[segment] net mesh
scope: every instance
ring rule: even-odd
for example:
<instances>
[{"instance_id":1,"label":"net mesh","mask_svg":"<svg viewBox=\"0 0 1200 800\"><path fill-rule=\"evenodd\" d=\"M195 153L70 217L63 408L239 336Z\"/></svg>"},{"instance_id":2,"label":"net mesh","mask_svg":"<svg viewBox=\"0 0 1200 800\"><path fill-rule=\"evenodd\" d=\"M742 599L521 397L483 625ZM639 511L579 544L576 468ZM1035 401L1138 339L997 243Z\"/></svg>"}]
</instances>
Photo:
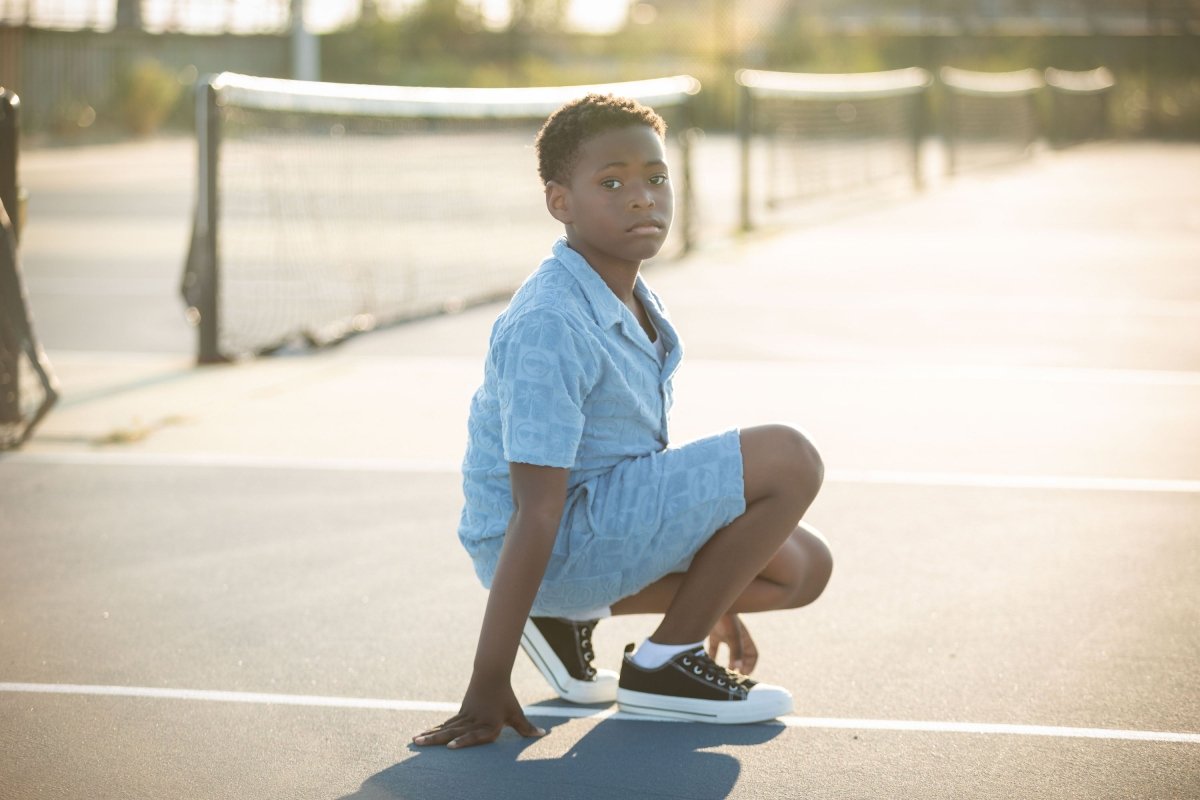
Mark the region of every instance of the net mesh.
<instances>
[{"instance_id":1,"label":"net mesh","mask_svg":"<svg viewBox=\"0 0 1200 800\"><path fill-rule=\"evenodd\" d=\"M756 217L786 209L790 205L823 196L891 183L909 185L916 174L924 95L930 83L928 72L918 69L846 75L823 75L742 71L738 76L747 108L743 120L744 146L750 156L743 189Z\"/></svg>"},{"instance_id":2,"label":"net mesh","mask_svg":"<svg viewBox=\"0 0 1200 800\"><path fill-rule=\"evenodd\" d=\"M221 131L217 181L218 348L225 357L264 352L299 341L321 345L382 324L452 309L508 294L536 267L561 229L545 211L532 141L545 116L567 98L597 87L513 95L512 90L471 90L469 100L431 90L414 101L367 92L358 97L305 95L290 87L288 96L228 96L219 108ZM694 84L676 82L685 89L659 95L655 106L673 131L686 127L686 105ZM663 256L682 250L678 198L676 224ZM200 305L193 295L206 281L185 279L185 295L194 308ZM667 149L675 166L683 156L672 135ZM201 259L189 258L189 271L210 268ZM620 92L619 84L604 89Z\"/></svg>"},{"instance_id":3,"label":"net mesh","mask_svg":"<svg viewBox=\"0 0 1200 800\"><path fill-rule=\"evenodd\" d=\"M17 241L21 218L21 202L17 179L20 99L13 93L0 86L0 450L16 447L26 440L57 399L56 381L50 365L34 334L29 306L21 275Z\"/></svg>"},{"instance_id":4,"label":"net mesh","mask_svg":"<svg viewBox=\"0 0 1200 800\"><path fill-rule=\"evenodd\" d=\"M1083 71L1067 71L1050 68L1045 71L1045 78L1050 96L1050 135L1055 145L1061 147L1108 136L1110 129L1109 121L1111 89L1116 85L1112 74L1106 67Z\"/></svg>"},{"instance_id":5,"label":"net mesh","mask_svg":"<svg viewBox=\"0 0 1200 800\"><path fill-rule=\"evenodd\" d=\"M0 450L16 447L27 439L37 424L57 400L56 382L52 370L33 333L26 297L23 290L16 253L15 238L7 216L0 205L0 300Z\"/></svg>"},{"instance_id":6,"label":"net mesh","mask_svg":"<svg viewBox=\"0 0 1200 800\"><path fill-rule=\"evenodd\" d=\"M1031 154L1039 130L1036 97L1043 85L1040 75L1033 69L1003 73L982 73L943 67L941 73L944 131L948 154L949 167L952 172L1006 163L1024 158Z\"/></svg>"}]
</instances>

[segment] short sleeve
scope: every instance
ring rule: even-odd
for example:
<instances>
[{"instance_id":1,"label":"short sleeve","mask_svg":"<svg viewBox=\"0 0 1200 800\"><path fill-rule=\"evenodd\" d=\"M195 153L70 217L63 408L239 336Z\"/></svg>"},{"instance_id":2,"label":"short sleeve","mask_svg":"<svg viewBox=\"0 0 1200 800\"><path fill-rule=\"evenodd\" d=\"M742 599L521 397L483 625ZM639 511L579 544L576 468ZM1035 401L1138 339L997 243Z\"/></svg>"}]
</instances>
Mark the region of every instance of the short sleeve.
<instances>
[{"instance_id":1,"label":"short sleeve","mask_svg":"<svg viewBox=\"0 0 1200 800\"><path fill-rule=\"evenodd\" d=\"M595 381L579 343L579 335L560 314L547 310L532 310L513 322L493 340L489 361L495 373L504 456L507 461L566 468L573 467L584 430L584 399Z\"/></svg>"}]
</instances>

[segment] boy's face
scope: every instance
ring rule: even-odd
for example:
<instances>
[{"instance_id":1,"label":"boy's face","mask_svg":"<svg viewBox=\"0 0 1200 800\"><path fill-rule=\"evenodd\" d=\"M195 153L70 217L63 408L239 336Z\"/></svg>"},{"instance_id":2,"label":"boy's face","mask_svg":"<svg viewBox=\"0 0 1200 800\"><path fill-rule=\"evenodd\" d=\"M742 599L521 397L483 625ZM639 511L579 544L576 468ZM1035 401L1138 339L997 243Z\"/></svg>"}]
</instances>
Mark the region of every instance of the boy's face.
<instances>
[{"instance_id":1,"label":"boy's face","mask_svg":"<svg viewBox=\"0 0 1200 800\"><path fill-rule=\"evenodd\" d=\"M657 254L665 241L673 215L673 196L663 143L652 128L638 123L626 127L605 131L583 142L579 150L576 164L566 184L551 182L547 187L547 204L553 216L565 225L569 244L584 256L594 268L639 266L640 262Z\"/></svg>"}]
</instances>

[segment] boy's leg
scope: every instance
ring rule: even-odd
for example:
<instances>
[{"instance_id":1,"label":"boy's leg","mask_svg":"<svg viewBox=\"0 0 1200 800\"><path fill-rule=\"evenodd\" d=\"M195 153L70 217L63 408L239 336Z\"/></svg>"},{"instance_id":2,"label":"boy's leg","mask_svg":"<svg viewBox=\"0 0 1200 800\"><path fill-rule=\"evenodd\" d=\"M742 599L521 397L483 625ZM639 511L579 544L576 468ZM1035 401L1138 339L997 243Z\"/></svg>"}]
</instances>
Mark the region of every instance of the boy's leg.
<instances>
[{"instance_id":1,"label":"boy's leg","mask_svg":"<svg viewBox=\"0 0 1200 800\"><path fill-rule=\"evenodd\" d=\"M618 687L618 703L624 712L719 723L758 722L792 712L792 694L782 687L759 683L715 663L702 644L722 615L739 603L751 608L797 606L811 601L824 588L832 563L820 535L797 525L820 488L824 470L815 449L801 433L781 425L741 431L745 511L741 516L714 534L693 558L689 568L673 587L656 585L638 596L647 599L666 588L674 588L661 624L637 652L627 646ZM625 611L638 598L632 598L625 608L619 602L613 611Z\"/></svg>"},{"instance_id":2,"label":"boy's leg","mask_svg":"<svg viewBox=\"0 0 1200 800\"><path fill-rule=\"evenodd\" d=\"M638 593L613 605L613 614L665 612L662 622L650 640L662 644L684 644L703 640L723 613L799 607L813 601L823 590L833 566L828 547L816 531L798 522L820 489L824 470L818 453L803 434L785 426L774 425L747 429L740 432L746 512L713 536L697 553L686 573L667 576Z\"/></svg>"},{"instance_id":3,"label":"boy's leg","mask_svg":"<svg viewBox=\"0 0 1200 800\"><path fill-rule=\"evenodd\" d=\"M801 522L768 563L741 593L724 613L746 613L802 607L816 600L824 590L832 571L832 557L830 549L823 536L814 527ZM613 615L649 614L665 614L685 578L686 573L673 573L664 577L635 594L617 601L610 610Z\"/></svg>"}]
</instances>

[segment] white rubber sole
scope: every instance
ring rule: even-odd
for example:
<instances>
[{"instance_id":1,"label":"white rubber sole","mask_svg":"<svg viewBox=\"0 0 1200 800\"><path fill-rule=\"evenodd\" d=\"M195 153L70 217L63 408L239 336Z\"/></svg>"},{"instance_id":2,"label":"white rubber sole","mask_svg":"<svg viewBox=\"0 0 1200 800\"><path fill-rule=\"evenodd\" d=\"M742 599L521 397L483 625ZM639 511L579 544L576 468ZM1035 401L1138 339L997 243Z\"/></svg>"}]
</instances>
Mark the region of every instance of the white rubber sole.
<instances>
[{"instance_id":1,"label":"white rubber sole","mask_svg":"<svg viewBox=\"0 0 1200 800\"><path fill-rule=\"evenodd\" d=\"M793 709L792 695L784 688L765 684L759 684L751 689L746 699L726 701L693 699L644 693L626 689L618 689L617 700L620 711L631 714L677 720L686 720L716 724L742 724L768 721L791 713Z\"/></svg>"},{"instance_id":2,"label":"white rubber sole","mask_svg":"<svg viewBox=\"0 0 1200 800\"><path fill-rule=\"evenodd\" d=\"M585 681L574 678L569 674L548 643L532 621L526 620L521 640L521 647L560 698L572 703L587 704L613 703L617 698L618 675L612 670L598 669L593 681Z\"/></svg>"}]
</instances>

